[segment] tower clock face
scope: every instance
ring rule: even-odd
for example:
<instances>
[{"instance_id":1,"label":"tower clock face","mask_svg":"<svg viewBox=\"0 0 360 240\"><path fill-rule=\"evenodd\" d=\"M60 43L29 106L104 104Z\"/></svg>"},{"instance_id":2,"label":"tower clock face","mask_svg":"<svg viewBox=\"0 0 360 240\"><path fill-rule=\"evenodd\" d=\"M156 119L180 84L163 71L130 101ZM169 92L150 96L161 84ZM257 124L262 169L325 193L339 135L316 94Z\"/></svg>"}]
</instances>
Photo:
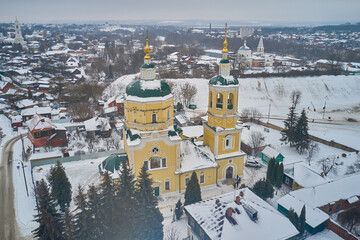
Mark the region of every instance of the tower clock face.
<instances>
[{"instance_id":1,"label":"tower clock face","mask_svg":"<svg viewBox=\"0 0 360 240\"><path fill-rule=\"evenodd\" d=\"M155 146L152 150L152 154L153 152L155 154L159 152L159 149L156 147Z\"/></svg>"}]
</instances>

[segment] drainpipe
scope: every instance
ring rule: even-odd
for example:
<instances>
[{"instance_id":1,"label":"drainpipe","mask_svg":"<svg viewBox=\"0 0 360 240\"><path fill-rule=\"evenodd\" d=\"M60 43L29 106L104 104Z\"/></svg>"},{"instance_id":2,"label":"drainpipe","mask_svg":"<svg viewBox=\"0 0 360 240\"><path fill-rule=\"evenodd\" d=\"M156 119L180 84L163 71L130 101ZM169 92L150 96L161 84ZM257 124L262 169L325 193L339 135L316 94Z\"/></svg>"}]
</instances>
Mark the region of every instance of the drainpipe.
<instances>
[{"instance_id":1,"label":"drainpipe","mask_svg":"<svg viewBox=\"0 0 360 240\"><path fill-rule=\"evenodd\" d=\"M218 180L218 166L216 169L216 186L219 187Z\"/></svg>"},{"instance_id":2,"label":"drainpipe","mask_svg":"<svg viewBox=\"0 0 360 240\"><path fill-rule=\"evenodd\" d=\"M181 174L179 174L179 193L181 193Z\"/></svg>"}]
</instances>

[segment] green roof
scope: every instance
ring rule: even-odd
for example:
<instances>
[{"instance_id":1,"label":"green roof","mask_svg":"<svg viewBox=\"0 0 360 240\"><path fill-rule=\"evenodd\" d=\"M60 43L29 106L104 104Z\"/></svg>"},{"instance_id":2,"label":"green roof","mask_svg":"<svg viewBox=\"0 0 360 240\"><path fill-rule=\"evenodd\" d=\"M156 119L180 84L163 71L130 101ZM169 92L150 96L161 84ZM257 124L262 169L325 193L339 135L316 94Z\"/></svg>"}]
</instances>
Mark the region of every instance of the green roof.
<instances>
[{"instance_id":1,"label":"green roof","mask_svg":"<svg viewBox=\"0 0 360 240\"><path fill-rule=\"evenodd\" d=\"M157 97L163 97L168 95L171 94L171 90L169 86L166 82L159 80L136 80L129 84L126 89L126 94L131 96L142 97L140 98ZM160 81L160 87L158 88L151 88L151 87L147 89L142 87L141 85L142 81L146 81L146 85L147 85L152 81Z\"/></svg>"},{"instance_id":2,"label":"green roof","mask_svg":"<svg viewBox=\"0 0 360 240\"><path fill-rule=\"evenodd\" d=\"M153 68L156 67L152 64L143 64L141 68Z\"/></svg>"},{"instance_id":3,"label":"green roof","mask_svg":"<svg viewBox=\"0 0 360 240\"><path fill-rule=\"evenodd\" d=\"M220 63L229 63L229 60L227 59L224 59L220 60Z\"/></svg>"},{"instance_id":4,"label":"green roof","mask_svg":"<svg viewBox=\"0 0 360 240\"><path fill-rule=\"evenodd\" d=\"M224 86L233 85L238 85L239 83L236 77L231 76L227 78L225 78L219 75L217 75L210 79L209 84L212 85L220 85Z\"/></svg>"},{"instance_id":5,"label":"green roof","mask_svg":"<svg viewBox=\"0 0 360 240\"><path fill-rule=\"evenodd\" d=\"M107 158L101 163L103 169L112 172L113 174L115 170L119 170L120 167L120 163L124 161L128 161L128 159L127 155L123 153L124 154L113 154L111 155Z\"/></svg>"}]
</instances>

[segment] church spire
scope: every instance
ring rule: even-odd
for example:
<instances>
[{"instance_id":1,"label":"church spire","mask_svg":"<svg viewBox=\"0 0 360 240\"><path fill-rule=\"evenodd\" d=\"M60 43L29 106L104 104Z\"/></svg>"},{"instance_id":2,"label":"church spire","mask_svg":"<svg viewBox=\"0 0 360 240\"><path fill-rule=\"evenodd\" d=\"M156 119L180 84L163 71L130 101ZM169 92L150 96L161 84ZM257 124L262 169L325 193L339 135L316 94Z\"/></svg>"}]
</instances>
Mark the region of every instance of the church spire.
<instances>
[{"instance_id":1,"label":"church spire","mask_svg":"<svg viewBox=\"0 0 360 240\"><path fill-rule=\"evenodd\" d=\"M260 53L264 53L263 37L263 36L261 33L261 35L257 49L257 52Z\"/></svg>"},{"instance_id":2,"label":"church spire","mask_svg":"<svg viewBox=\"0 0 360 240\"><path fill-rule=\"evenodd\" d=\"M144 51L146 55L145 54L144 60L145 64L150 64L150 59L151 59L149 55L149 54L151 51L151 49L148 44L148 33L147 31L146 43L146 47L145 45Z\"/></svg>"},{"instance_id":3,"label":"church spire","mask_svg":"<svg viewBox=\"0 0 360 240\"><path fill-rule=\"evenodd\" d=\"M227 39L227 24L225 24L225 39L223 43L224 48L223 49L222 51L223 55L223 59L227 59L227 56L228 52L229 52L227 48L228 44ZM226 58L224 58L225 56Z\"/></svg>"}]
</instances>

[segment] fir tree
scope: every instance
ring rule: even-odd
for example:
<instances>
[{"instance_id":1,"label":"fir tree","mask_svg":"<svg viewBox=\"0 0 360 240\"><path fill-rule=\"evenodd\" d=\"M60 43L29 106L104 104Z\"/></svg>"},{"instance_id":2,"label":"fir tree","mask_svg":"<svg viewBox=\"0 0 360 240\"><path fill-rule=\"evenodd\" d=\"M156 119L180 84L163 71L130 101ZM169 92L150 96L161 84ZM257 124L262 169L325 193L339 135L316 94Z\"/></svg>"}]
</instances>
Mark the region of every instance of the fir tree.
<instances>
[{"instance_id":1,"label":"fir tree","mask_svg":"<svg viewBox=\"0 0 360 240\"><path fill-rule=\"evenodd\" d=\"M153 182L145 166L143 166L139 174L137 183L136 194L137 203L138 207L139 215L137 220L142 227L141 231L138 232L137 239L150 239L148 240L157 239L163 239L163 228L162 221L164 220L162 215L160 211L157 206L157 200L154 195L154 191L152 187Z\"/></svg>"},{"instance_id":2,"label":"fir tree","mask_svg":"<svg viewBox=\"0 0 360 240\"><path fill-rule=\"evenodd\" d=\"M186 188L185 197L185 201L184 206L201 201L201 192L200 187L197 176L195 172L193 172Z\"/></svg>"},{"instance_id":3,"label":"fir tree","mask_svg":"<svg viewBox=\"0 0 360 240\"><path fill-rule=\"evenodd\" d=\"M309 148L310 141L308 131L309 130L308 125L308 121L305 110L303 109L299 118L297 122L295 134L295 146L297 150L300 154L303 154L304 151Z\"/></svg>"},{"instance_id":4,"label":"fir tree","mask_svg":"<svg viewBox=\"0 0 360 240\"><path fill-rule=\"evenodd\" d=\"M48 178L51 188L53 197L56 199L58 204L59 204L61 210L64 210L65 206L69 206L71 199L72 192L71 189L71 185L66 175L64 168L60 162L61 161L57 161L56 165L52 167L51 166L50 172Z\"/></svg>"},{"instance_id":5,"label":"fir tree","mask_svg":"<svg viewBox=\"0 0 360 240\"><path fill-rule=\"evenodd\" d=\"M280 163L277 168L277 173L275 185L278 188L280 188L282 184L283 179L284 167L282 163Z\"/></svg>"},{"instance_id":6,"label":"fir tree","mask_svg":"<svg viewBox=\"0 0 360 240\"><path fill-rule=\"evenodd\" d=\"M102 224L101 228L103 229L104 239L113 239L115 232L119 229L116 229L115 220L115 213L118 211L116 202L117 203L115 195L115 190L111 179L110 176L106 170L103 176L103 180L100 186L101 191L100 195L101 223Z\"/></svg>"},{"instance_id":7,"label":"fir tree","mask_svg":"<svg viewBox=\"0 0 360 240\"><path fill-rule=\"evenodd\" d=\"M278 173L279 163L278 161L275 161L275 165L273 170L272 173L271 183L272 185L276 185L277 178L278 174L277 176Z\"/></svg>"},{"instance_id":8,"label":"fir tree","mask_svg":"<svg viewBox=\"0 0 360 240\"><path fill-rule=\"evenodd\" d=\"M290 143L291 148L294 145L295 141L295 137L296 125L297 115L295 111L295 106L293 106L289 108L290 110L288 116L288 117L284 122L285 128L282 132L281 130L282 139L281 137L280 141L283 141L285 144Z\"/></svg>"},{"instance_id":9,"label":"fir tree","mask_svg":"<svg viewBox=\"0 0 360 240\"><path fill-rule=\"evenodd\" d=\"M34 230L32 231L36 239L46 240L57 239L63 239L62 235L63 229L63 225L61 221L61 216L56 210L56 204L54 200L49 191L49 187L48 186L43 179L36 185L35 189L35 193L37 201L37 205L36 209L38 213L35 217L34 221L38 222L39 226Z\"/></svg>"},{"instance_id":10,"label":"fir tree","mask_svg":"<svg viewBox=\"0 0 360 240\"><path fill-rule=\"evenodd\" d=\"M78 190L76 198L75 196L76 213L74 217L74 239L82 240L86 240L91 239L92 236L90 226L91 221L91 217L87 208L86 196L81 186L78 186Z\"/></svg>"},{"instance_id":11,"label":"fir tree","mask_svg":"<svg viewBox=\"0 0 360 240\"><path fill-rule=\"evenodd\" d=\"M292 209L290 209L288 213L288 217L292 224L298 229L299 225L299 219L297 213Z\"/></svg>"},{"instance_id":12,"label":"fir tree","mask_svg":"<svg viewBox=\"0 0 360 240\"><path fill-rule=\"evenodd\" d=\"M273 187L269 181L264 179L262 179L255 183L255 184L253 188L252 189L253 192L261 198L265 200L265 199L274 197L273 196L274 189L273 188Z\"/></svg>"},{"instance_id":13,"label":"fir tree","mask_svg":"<svg viewBox=\"0 0 360 240\"><path fill-rule=\"evenodd\" d=\"M74 239L73 236L74 231L73 226L73 216L68 207L65 207L64 212L62 219L63 225L64 226L63 230L63 234L64 240L72 240Z\"/></svg>"},{"instance_id":14,"label":"fir tree","mask_svg":"<svg viewBox=\"0 0 360 240\"><path fill-rule=\"evenodd\" d=\"M135 194L134 177L131 172L131 170L128 166L127 162L123 161L121 165L120 175L120 179L119 187L117 193L117 211L116 222L118 225L117 238L124 239L135 239L136 234L138 231L136 228L136 220L138 213L138 207L134 198Z\"/></svg>"},{"instance_id":15,"label":"fir tree","mask_svg":"<svg viewBox=\"0 0 360 240\"><path fill-rule=\"evenodd\" d=\"M102 235L103 231L101 221L101 207L100 196L98 192L98 189L93 185L91 186L90 186L87 193L88 199L87 205L90 218L90 227L92 235L92 239L102 239Z\"/></svg>"},{"instance_id":16,"label":"fir tree","mask_svg":"<svg viewBox=\"0 0 360 240\"><path fill-rule=\"evenodd\" d=\"M29 88L28 90L28 99L33 99L33 95L31 90Z\"/></svg>"},{"instance_id":17,"label":"fir tree","mask_svg":"<svg viewBox=\"0 0 360 240\"><path fill-rule=\"evenodd\" d=\"M305 220L306 222L305 215L305 205L304 205L301 211L301 213L299 219L298 229L301 235L302 234L303 234L305 230Z\"/></svg>"},{"instance_id":18,"label":"fir tree","mask_svg":"<svg viewBox=\"0 0 360 240\"><path fill-rule=\"evenodd\" d=\"M267 173L266 179L271 182L273 182L273 178L275 169L275 158L271 158L268 164Z\"/></svg>"},{"instance_id":19,"label":"fir tree","mask_svg":"<svg viewBox=\"0 0 360 240\"><path fill-rule=\"evenodd\" d=\"M176 202L175 211L175 215L177 220L181 220L180 219L183 214L182 203L180 199L179 199L177 203Z\"/></svg>"}]
</instances>

